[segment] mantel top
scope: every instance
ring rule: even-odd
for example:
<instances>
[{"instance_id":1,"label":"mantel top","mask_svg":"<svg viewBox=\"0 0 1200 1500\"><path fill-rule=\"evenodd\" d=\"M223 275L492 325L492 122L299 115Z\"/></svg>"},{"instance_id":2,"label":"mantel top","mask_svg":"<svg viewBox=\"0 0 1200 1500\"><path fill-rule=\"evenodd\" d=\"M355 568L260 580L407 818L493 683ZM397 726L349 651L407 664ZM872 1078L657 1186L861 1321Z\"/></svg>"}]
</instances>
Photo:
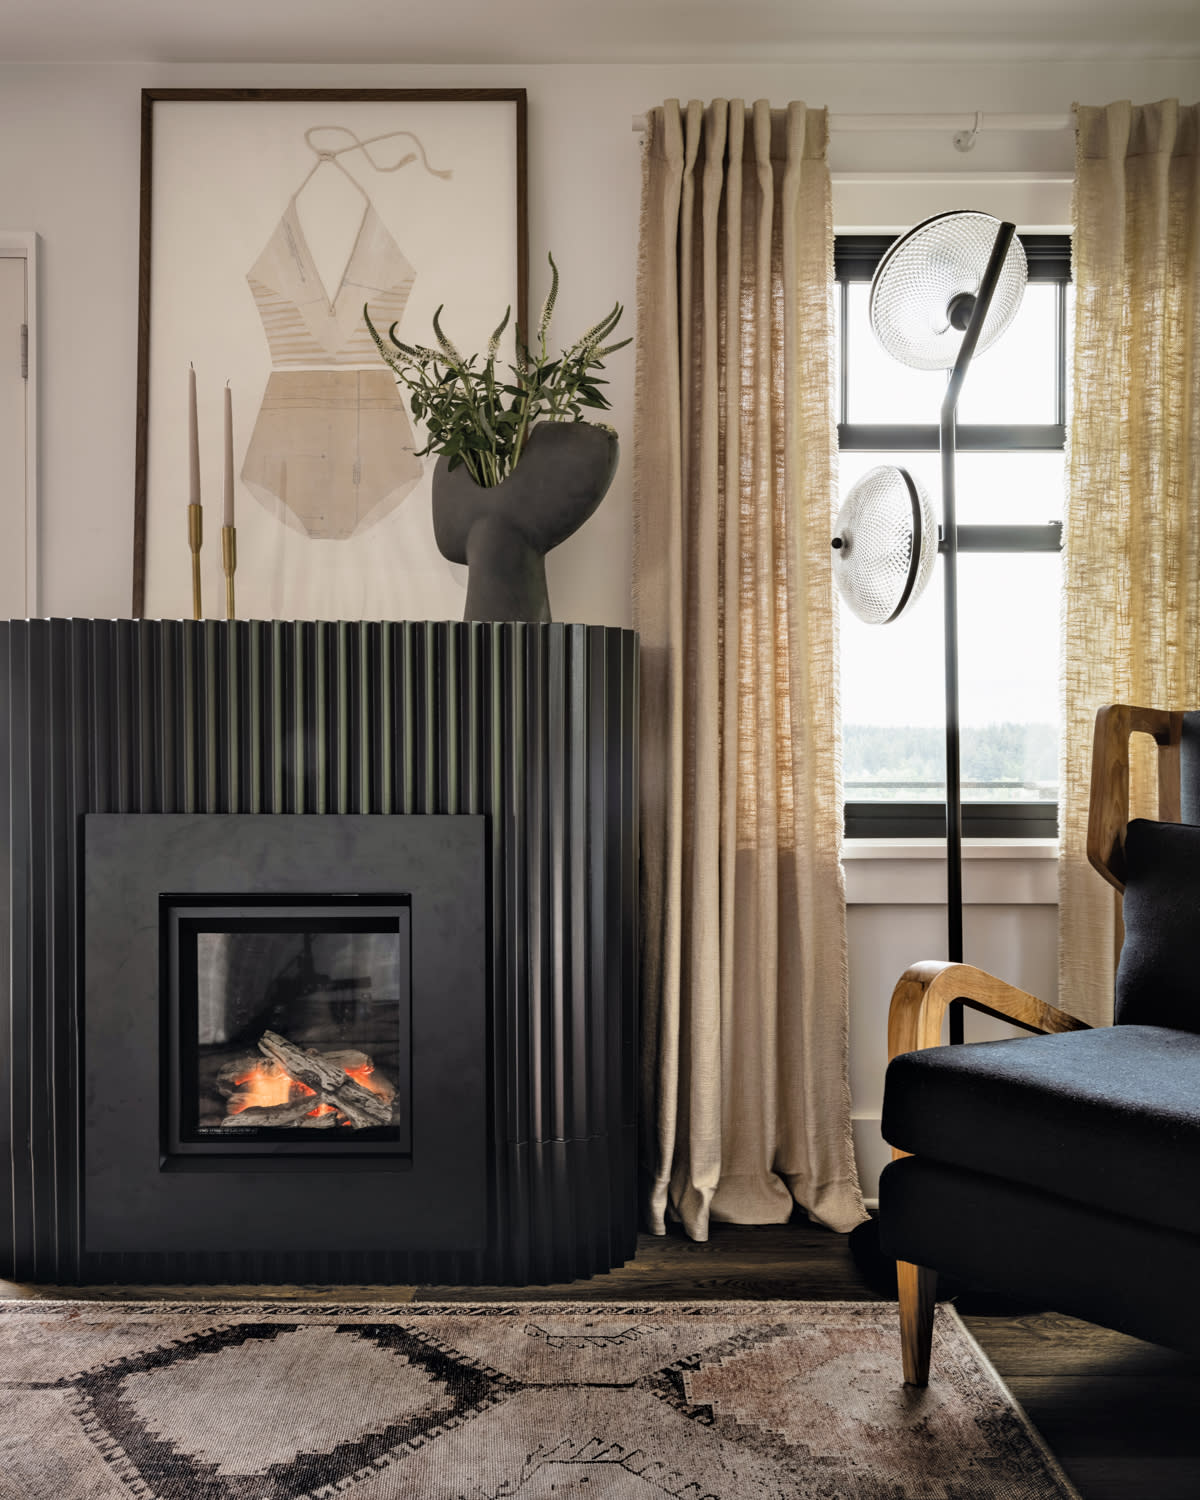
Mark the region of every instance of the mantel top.
<instances>
[{"instance_id":1,"label":"mantel top","mask_svg":"<svg viewBox=\"0 0 1200 1500\"><path fill-rule=\"evenodd\" d=\"M132 617L105 618L62 616L14 617L0 621L0 626L63 627L167 627L219 629L253 627L257 629L296 628L355 630L389 628L459 631L492 631L500 629L518 629L524 631L555 631L613 632L637 636L633 627L565 621L542 622L525 621L383 620L282 620L238 619L231 621L209 618L199 620Z\"/></svg>"}]
</instances>

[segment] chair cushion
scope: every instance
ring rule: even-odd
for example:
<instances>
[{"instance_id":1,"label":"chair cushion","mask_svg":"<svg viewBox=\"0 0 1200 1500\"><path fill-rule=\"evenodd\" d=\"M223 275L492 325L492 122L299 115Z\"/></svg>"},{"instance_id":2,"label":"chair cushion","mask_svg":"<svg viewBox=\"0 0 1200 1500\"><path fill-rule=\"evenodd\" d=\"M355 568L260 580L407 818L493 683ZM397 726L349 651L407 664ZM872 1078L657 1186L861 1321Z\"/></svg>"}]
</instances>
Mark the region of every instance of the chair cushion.
<instances>
[{"instance_id":1,"label":"chair cushion","mask_svg":"<svg viewBox=\"0 0 1200 1500\"><path fill-rule=\"evenodd\" d=\"M1043 1193L1030 1187L911 1156L887 1165L879 1184L880 1249L886 1254L943 1272L953 1279L1200 1354L1200 1301L1193 1293L1200 1280L1200 1238L1157 1224L1138 1221Z\"/></svg>"},{"instance_id":2,"label":"chair cushion","mask_svg":"<svg viewBox=\"0 0 1200 1500\"><path fill-rule=\"evenodd\" d=\"M1116 1018L1119 1023L1158 1025L1200 1033L1200 827L1138 820L1129 823L1125 845L1127 875L1123 906L1125 937L1116 982Z\"/></svg>"},{"instance_id":3,"label":"chair cushion","mask_svg":"<svg viewBox=\"0 0 1200 1500\"><path fill-rule=\"evenodd\" d=\"M1080 1032L927 1049L895 1057L887 1070L882 1125L885 1140L906 1152L1027 1185L1114 1213L1200 1234L1200 1035L1156 1026L1124 1025Z\"/></svg>"}]
</instances>

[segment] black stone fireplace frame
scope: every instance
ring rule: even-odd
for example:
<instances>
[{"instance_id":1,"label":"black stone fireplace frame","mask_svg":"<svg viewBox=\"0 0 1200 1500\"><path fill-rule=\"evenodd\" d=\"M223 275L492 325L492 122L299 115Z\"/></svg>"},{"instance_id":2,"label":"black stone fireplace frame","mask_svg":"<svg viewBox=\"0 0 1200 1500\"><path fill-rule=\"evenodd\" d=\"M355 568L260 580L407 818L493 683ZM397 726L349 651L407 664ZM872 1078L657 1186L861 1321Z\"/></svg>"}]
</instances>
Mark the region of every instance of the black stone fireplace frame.
<instances>
[{"instance_id":1,"label":"black stone fireplace frame","mask_svg":"<svg viewBox=\"0 0 1200 1500\"><path fill-rule=\"evenodd\" d=\"M109 814L84 818L85 935L83 1232L87 1244L102 1253L134 1251L287 1254L300 1242L309 1251L420 1249L432 1240L445 1250L484 1250L487 1242L485 819L476 815L399 817ZM171 1154L160 1124L165 1074L159 909L162 893L244 895L267 891L303 897L311 892L314 870L344 882L352 871L357 893L411 892L417 915L412 931L413 1151L363 1157L321 1157L322 1141L311 1137L306 1155L250 1157L227 1154Z\"/></svg>"},{"instance_id":2,"label":"black stone fireplace frame","mask_svg":"<svg viewBox=\"0 0 1200 1500\"><path fill-rule=\"evenodd\" d=\"M11 1043L0 1055L0 1276L40 1283L118 1282L537 1283L586 1277L627 1260L636 1243L638 645L633 631L573 625L39 620L0 623L0 1036ZM91 1242L84 1205L88 1150L80 1050L86 1019L83 927L86 814L370 815L384 826L397 815L470 814L487 818L487 1225L483 1248L453 1248L431 1233L420 1243L299 1250L105 1249Z\"/></svg>"}]
</instances>

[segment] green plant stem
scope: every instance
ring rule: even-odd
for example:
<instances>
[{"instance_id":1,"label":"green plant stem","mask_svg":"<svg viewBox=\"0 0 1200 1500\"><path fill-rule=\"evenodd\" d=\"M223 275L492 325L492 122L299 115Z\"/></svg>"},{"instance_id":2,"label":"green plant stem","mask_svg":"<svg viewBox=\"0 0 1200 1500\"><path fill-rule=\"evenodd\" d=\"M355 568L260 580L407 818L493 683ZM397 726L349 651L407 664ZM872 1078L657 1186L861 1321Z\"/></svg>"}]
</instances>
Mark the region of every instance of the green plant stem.
<instances>
[{"instance_id":1,"label":"green plant stem","mask_svg":"<svg viewBox=\"0 0 1200 1500\"><path fill-rule=\"evenodd\" d=\"M521 405L522 414L513 446L512 463L514 467L519 459L524 447L528 428L531 402L527 393L522 400Z\"/></svg>"}]
</instances>

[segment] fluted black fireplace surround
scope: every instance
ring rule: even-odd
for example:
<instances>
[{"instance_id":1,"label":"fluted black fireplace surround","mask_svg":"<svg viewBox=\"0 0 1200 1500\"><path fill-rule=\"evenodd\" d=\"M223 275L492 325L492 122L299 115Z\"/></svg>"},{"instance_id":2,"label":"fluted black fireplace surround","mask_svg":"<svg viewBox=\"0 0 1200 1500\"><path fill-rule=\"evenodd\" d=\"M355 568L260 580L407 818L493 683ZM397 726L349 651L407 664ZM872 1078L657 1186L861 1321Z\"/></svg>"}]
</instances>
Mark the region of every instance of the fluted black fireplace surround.
<instances>
[{"instance_id":1,"label":"fluted black fireplace surround","mask_svg":"<svg viewBox=\"0 0 1200 1500\"><path fill-rule=\"evenodd\" d=\"M571 625L58 621L0 622L0 823L4 845L0 967L0 1073L0 1275L33 1282L544 1282L588 1276L626 1260L635 1242L637 641L632 632Z\"/></svg>"}]
</instances>

